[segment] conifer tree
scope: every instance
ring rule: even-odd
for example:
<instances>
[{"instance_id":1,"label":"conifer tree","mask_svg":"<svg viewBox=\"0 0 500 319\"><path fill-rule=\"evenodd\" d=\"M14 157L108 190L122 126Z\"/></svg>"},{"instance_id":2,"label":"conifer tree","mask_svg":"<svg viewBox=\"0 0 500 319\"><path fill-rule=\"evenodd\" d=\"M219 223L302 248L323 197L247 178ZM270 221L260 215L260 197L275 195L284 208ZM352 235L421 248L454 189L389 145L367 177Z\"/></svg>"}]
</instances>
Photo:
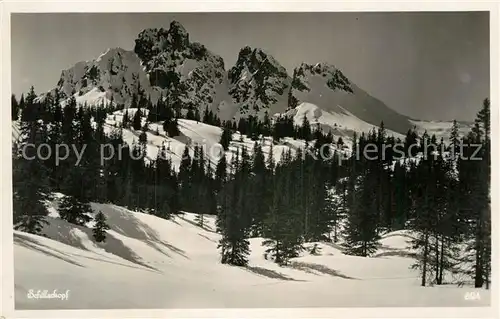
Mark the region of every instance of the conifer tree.
<instances>
[{"instance_id":1,"label":"conifer tree","mask_svg":"<svg viewBox=\"0 0 500 319\"><path fill-rule=\"evenodd\" d=\"M140 107L136 110L132 122L132 126L135 131L141 130L142 126L142 111Z\"/></svg>"},{"instance_id":2,"label":"conifer tree","mask_svg":"<svg viewBox=\"0 0 500 319\"><path fill-rule=\"evenodd\" d=\"M175 176L173 176L172 165L171 160L167 156L167 149L163 143L158 153L156 161L156 168L154 172L154 182L153 202L156 215L162 218L169 219L171 214L175 213L177 208L176 199L178 195L176 192L176 184Z\"/></svg>"},{"instance_id":3,"label":"conifer tree","mask_svg":"<svg viewBox=\"0 0 500 319\"><path fill-rule=\"evenodd\" d=\"M324 218L327 229L333 231L333 238L332 240L335 244L339 238L340 226L346 214L346 209L341 205L343 204L341 196L336 192L335 188L329 188L327 184L325 203L323 209Z\"/></svg>"},{"instance_id":4,"label":"conifer tree","mask_svg":"<svg viewBox=\"0 0 500 319\"><path fill-rule=\"evenodd\" d=\"M190 107L188 110L187 114L186 115L186 119L190 120L194 120L195 118L195 114L192 108Z\"/></svg>"},{"instance_id":5,"label":"conifer tree","mask_svg":"<svg viewBox=\"0 0 500 319\"><path fill-rule=\"evenodd\" d=\"M239 160L239 154L232 160L232 172L228 182L224 186L220 195L220 201L217 220L218 228L222 236L218 246L221 251L221 263L239 266L245 266L248 262L248 256L250 251L248 237L248 229L246 229L243 203L241 200L245 194L243 190L242 185L238 178Z\"/></svg>"},{"instance_id":6,"label":"conifer tree","mask_svg":"<svg viewBox=\"0 0 500 319\"><path fill-rule=\"evenodd\" d=\"M171 137L179 136L180 135L180 131L178 127L178 125L177 118L174 118L169 120L170 119L165 120L163 124L163 128L168 136Z\"/></svg>"},{"instance_id":7,"label":"conifer tree","mask_svg":"<svg viewBox=\"0 0 500 319\"><path fill-rule=\"evenodd\" d=\"M228 125L224 125L220 141L219 143L220 143L225 151L228 151L230 143L232 139L232 134L231 129Z\"/></svg>"},{"instance_id":8,"label":"conifer tree","mask_svg":"<svg viewBox=\"0 0 500 319\"><path fill-rule=\"evenodd\" d=\"M20 109L19 104L14 94L12 94L11 97L11 120L13 121L17 121L19 117L19 113Z\"/></svg>"},{"instance_id":9,"label":"conifer tree","mask_svg":"<svg viewBox=\"0 0 500 319\"><path fill-rule=\"evenodd\" d=\"M438 214L438 206L436 194L438 194L438 184L436 178L439 173L436 169L433 156L424 156L417 167L417 177L414 182L415 189L412 208L413 212L413 217L410 224L411 228L417 235L411 240L412 248L418 251L419 257L412 266L413 269L419 269L421 276L421 286L425 286L431 282L436 273L433 267L433 254L434 252L432 240L436 229L435 225ZM422 145L426 145L428 138L428 134L423 135Z\"/></svg>"},{"instance_id":10,"label":"conifer tree","mask_svg":"<svg viewBox=\"0 0 500 319\"><path fill-rule=\"evenodd\" d=\"M490 124L490 104L489 99L484 99L482 108L477 114L474 127L466 139L466 145L463 151L464 153L459 162L459 171L461 202L460 201L461 213L468 222L468 229L467 236L469 240L468 251L471 252L471 256L465 256L465 263L472 263L473 267L468 272L474 279L474 284L476 288L482 287L486 285L489 289L491 266L491 218L490 195L491 159Z\"/></svg>"},{"instance_id":11,"label":"conifer tree","mask_svg":"<svg viewBox=\"0 0 500 319\"><path fill-rule=\"evenodd\" d=\"M370 185L368 180L369 176L364 175L354 191L353 200L350 207L346 225L344 250L345 254L368 257L377 250L379 237L377 230L377 217L375 213L376 209L372 185Z\"/></svg>"},{"instance_id":12,"label":"conifer tree","mask_svg":"<svg viewBox=\"0 0 500 319\"><path fill-rule=\"evenodd\" d=\"M35 104L35 100L37 96L36 94L33 86L31 86L30 90L26 96L26 98L25 102L23 102L24 107L22 108L21 121L26 122L32 122L42 118L41 117L39 113L37 102Z\"/></svg>"},{"instance_id":13,"label":"conifer tree","mask_svg":"<svg viewBox=\"0 0 500 319\"><path fill-rule=\"evenodd\" d=\"M293 180L289 165L291 162L290 153L286 153L282 158L278 166L272 183L273 187L273 194L271 206L268 214L264 223L264 235L267 239L262 244L267 247L265 254L266 258L272 257L277 264L282 265L288 264L291 258L298 257L300 252L304 250L304 240L303 233L304 227L303 218L303 214L297 206L293 204Z\"/></svg>"},{"instance_id":14,"label":"conifer tree","mask_svg":"<svg viewBox=\"0 0 500 319\"><path fill-rule=\"evenodd\" d=\"M250 215L252 220L252 228L251 230L252 236L262 236L264 221L269 209L272 191L269 186L269 183L271 179L271 174L266 166L265 159L261 144L255 142L254 146L252 164L252 175L249 182L249 186L250 190L248 196L251 204L252 202Z\"/></svg>"},{"instance_id":15,"label":"conifer tree","mask_svg":"<svg viewBox=\"0 0 500 319\"><path fill-rule=\"evenodd\" d=\"M85 172L83 167L73 167L70 171L65 184L66 184L65 196L61 201L59 207L59 214L61 218L76 225L84 225L91 220L90 214L92 213L92 209L86 195L87 190L81 187Z\"/></svg>"},{"instance_id":16,"label":"conifer tree","mask_svg":"<svg viewBox=\"0 0 500 319\"><path fill-rule=\"evenodd\" d=\"M221 190L226 181L227 177L227 164L226 157L224 152L221 152L223 153L219 156L219 160L216 167L214 182L214 187L216 192L219 193Z\"/></svg>"},{"instance_id":17,"label":"conifer tree","mask_svg":"<svg viewBox=\"0 0 500 319\"><path fill-rule=\"evenodd\" d=\"M128 110L129 109L125 110L123 117L122 123L122 127L124 128L128 128L130 125L130 120Z\"/></svg>"},{"instance_id":18,"label":"conifer tree","mask_svg":"<svg viewBox=\"0 0 500 319\"><path fill-rule=\"evenodd\" d=\"M201 116L200 112L198 108L196 108L195 111L194 116L194 120L198 121L197 122L201 121Z\"/></svg>"},{"instance_id":19,"label":"conifer tree","mask_svg":"<svg viewBox=\"0 0 500 319\"><path fill-rule=\"evenodd\" d=\"M375 176L376 172L374 164L367 163L363 163L364 158L358 156L357 152L363 150L366 142L363 133L358 141L356 135L354 136L353 151L350 161L349 174L348 193L350 194L348 203L349 207L349 212L347 217L344 237L345 241L344 246L344 252L349 255L368 256L375 252L378 247L379 234L378 233L378 220L376 202L376 180ZM357 158L362 158L359 163ZM356 147L359 142L360 148Z\"/></svg>"},{"instance_id":20,"label":"conifer tree","mask_svg":"<svg viewBox=\"0 0 500 319\"><path fill-rule=\"evenodd\" d=\"M184 210L191 211L193 206L193 189L191 171L192 173L192 161L191 157L189 153L189 148L187 144L183 153L179 170L180 195L181 201L181 208Z\"/></svg>"},{"instance_id":21,"label":"conifer tree","mask_svg":"<svg viewBox=\"0 0 500 319\"><path fill-rule=\"evenodd\" d=\"M94 218L95 224L93 228L93 236L97 243L98 242L104 242L106 239L106 230L110 229L109 225L106 222L106 218L104 214L100 211L96 214L95 220Z\"/></svg>"},{"instance_id":22,"label":"conifer tree","mask_svg":"<svg viewBox=\"0 0 500 319\"><path fill-rule=\"evenodd\" d=\"M25 106L25 101L24 94L21 94L21 96L19 100L19 108L20 114L22 114L24 110L26 105Z\"/></svg>"},{"instance_id":23,"label":"conifer tree","mask_svg":"<svg viewBox=\"0 0 500 319\"><path fill-rule=\"evenodd\" d=\"M18 145L14 145L13 164L13 221L15 229L31 233L38 234L42 231L44 225L48 224L45 217L49 214L45 203L50 199L50 192L47 172L42 162L36 153L36 148L32 147L26 147L24 155L19 152L20 147L28 143L35 145L35 147L45 142L46 136L45 126L34 117L26 116L31 121L24 121L21 126L21 139ZM28 95L25 111L33 108L34 96Z\"/></svg>"},{"instance_id":24,"label":"conifer tree","mask_svg":"<svg viewBox=\"0 0 500 319\"><path fill-rule=\"evenodd\" d=\"M53 120L50 124L50 129L48 133L47 143L50 145L51 154L55 154L57 148L63 141L63 131L62 127L63 115L61 106L56 93L56 97L54 101L55 105L54 109ZM55 156L51 156L51 158L46 161L45 166L47 167L50 178L51 185L56 189L60 188L65 173L62 166L58 165L58 160ZM59 163L64 164L66 163Z\"/></svg>"},{"instance_id":25,"label":"conifer tree","mask_svg":"<svg viewBox=\"0 0 500 319\"><path fill-rule=\"evenodd\" d=\"M309 120L308 120L306 115L304 115L302 125L300 128L300 137L306 141L311 141L312 137L312 134Z\"/></svg>"}]
</instances>

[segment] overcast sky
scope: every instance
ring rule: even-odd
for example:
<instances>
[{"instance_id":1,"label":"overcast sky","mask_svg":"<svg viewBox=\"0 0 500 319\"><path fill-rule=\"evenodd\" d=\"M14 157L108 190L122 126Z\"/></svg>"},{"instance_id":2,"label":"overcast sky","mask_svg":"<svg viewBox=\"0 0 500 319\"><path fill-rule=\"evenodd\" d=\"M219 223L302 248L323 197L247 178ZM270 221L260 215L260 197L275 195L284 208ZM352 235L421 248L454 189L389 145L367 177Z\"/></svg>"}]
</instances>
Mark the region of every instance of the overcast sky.
<instances>
[{"instance_id":1,"label":"overcast sky","mask_svg":"<svg viewBox=\"0 0 500 319\"><path fill-rule=\"evenodd\" d=\"M168 27L172 19L181 22L190 34L190 39L201 43L224 59L226 70L234 65L239 51L245 45L262 48L274 56L291 74L294 67L302 62L315 63L324 61L336 65L353 82L397 111L414 118L472 120L483 99L489 95L489 14L485 12L452 12L446 13L189 13L175 14L153 13L57 13L13 14L11 19L12 45L12 78L13 92L18 96L33 84L37 92L47 91L56 85L62 69L68 68L78 61L94 59L109 47L119 47L132 50L136 36L142 29L150 27Z\"/></svg>"}]
</instances>

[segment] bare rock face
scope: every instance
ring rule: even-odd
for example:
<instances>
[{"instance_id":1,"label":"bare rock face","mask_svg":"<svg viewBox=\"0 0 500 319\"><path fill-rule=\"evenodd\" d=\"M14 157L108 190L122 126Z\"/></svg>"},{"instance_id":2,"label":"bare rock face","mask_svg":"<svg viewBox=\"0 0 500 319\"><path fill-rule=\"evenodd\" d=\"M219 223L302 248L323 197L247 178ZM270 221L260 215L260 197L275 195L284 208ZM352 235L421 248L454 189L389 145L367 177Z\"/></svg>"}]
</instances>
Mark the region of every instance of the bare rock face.
<instances>
[{"instance_id":1,"label":"bare rock face","mask_svg":"<svg viewBox=\"0 0 500 319\"><path fill-rule=\"evenodd\" d=\"M242 115L253 115L262 116L266 111L270 114L286 111L287 101L287 90L290 86L291 80L284 67L280 65L275 58L261 49L257 48L253 49L247 46L241 49L235 66L230 69L228 73L229 83L229 94L233 97L233 102L239 106L239 113Z\"/></svg>"},{"instance_id":2,"label":"bare rock face","mask_svg":"<svg viewBox=\"0 0 500 319\"><path fill-rule=\"evenodd\" d=\"M137 92L142 88L147 91L151 90L147 76L141 65L139 57L133 52L118 48L113 48L107 50L96 59L91 61L80 62L71 68L62 71L60 79L57 86L63 97L77 96L77 100L83 100L91 105L103 100L103 95L106 101L112 101L117 104L123 104L127 105L133 93ZM88 97L88 99L82 98L78 99L78 97Z\"/></svg>"},{"instance_id":3,"label":"bare rock face","mask_svg":"<svg viewBox=\"0 0 500 319\"><path fill-rule=\"evenodd\" d=\"M190 42L188 33L180 23L173 21L168 30L162 28L158 29L144 29L135 41L134 51L142 61L145 71L149 77L150 85L166 96L174 89L179 95L185 108L198 108L202 111L206 108L217 111L221 103L227 99L227 78L223 59L210 51L202 44L195 42Z\"/></svg>"}]
</instances>

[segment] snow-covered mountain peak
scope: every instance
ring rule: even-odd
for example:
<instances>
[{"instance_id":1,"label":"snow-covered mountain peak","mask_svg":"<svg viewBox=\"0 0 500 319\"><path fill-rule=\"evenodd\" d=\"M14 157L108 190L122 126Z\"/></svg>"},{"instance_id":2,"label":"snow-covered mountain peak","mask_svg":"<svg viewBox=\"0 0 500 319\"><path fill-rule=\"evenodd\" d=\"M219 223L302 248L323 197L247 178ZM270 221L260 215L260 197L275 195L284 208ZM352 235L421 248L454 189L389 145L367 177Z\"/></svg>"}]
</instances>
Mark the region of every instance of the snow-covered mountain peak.
<instances>
[{"instance_id":1,"label":"snow-covered mountain peak","mask_svg":"<svg viewBox=\"0 0 500 319\"><path fill-rule=\"evenodd\" d=\"M334 90L341 91L353 93L351 82L348 79L339 69L332 64L324 62L320 62L313 65L302 62L299 67L294 70L293 77L292 88L301 91L310 90L309 83L311 77L321 77L329 89Z\"/></svg>"},{"instance_id":2,"label":"snow-covered mountain peak","mask_svg":"<svg viewBox=\"0 0 500 319\"><path fill-rule=\"evenodd\" d=\"M291 79L288 75L285 68L271 55L262 49L246 46L240 50L236 64L228 71L229 87L229 94L232 96L234 103L239 105L239 115L256 115L261 116L266 112L273 114L277 112L283 112L286 108L286 95Z\"/></svg>"},{"instance_id":3,"label":"snow-covered mountain peak","mask_svg":"<svg viewBox=\"0 0 500 319\"><path fill-rule=\"evenodd\" d=\"M141 93L155 103L161 95L166 99L170 95L174 94L183 110L196 108L202 112L207 108L217 113L222 120L229 120L254 115L262 118L266 114L283 114L305 102L315 105L320 111L339 114L348 112L364 122L373 125L378 125L383 121L386 127L396 132L404 134L415 125L409 119L386 106L383 102L371 96L356 85L342 72L338 66L328 62L309 63L303 62L293 70L293 77L289 76L286 69L265 49L246 46L239 51L236 63L226 72L223 59L200 43L192 41L188 32L178 21L172 21L167 28L150 28L142 30L137 36L133 52L119 48L110 48L104 51L94 60L79 62L67 70L63 70L57 86L63 98L74 96L78 101L89 105L112 101L116 104L130 105L134 94Z\"/></svg>"},{"instance_id":4,"label":"snow-covered mountain peak","mask_svg":"<svg viewBox=\"0 0 500 319\"><path fill-rule=\"evenodd\" d=\"M316 105L324 111L331 113L341 114L348 112L364 122L373 125L377 126L383 121L387 129L400 133L404 133L413 126L407 117L396 112L388 107L381 101L371 96L348 79L339 68L332 64L324 62L314 64L302 63L298 67L294 69L291 88L289 95L289 107L294 108L298 106L303 102L307 102Z\"/></svg>"},{"instance_id":5,"label":"snow-covered mountain peak","mask_svg":"<svg viewBox=\"0 0 500 319\"><path fill-rule=\"evenodd\" d=\"M140 59L149 78L150 85L165 96L171 93L174 89L178 93L185 108L198 108L203 111L206 107L215 111L223 101L227 102L231 99L227 96L226 75L223 59L209 50L203 45L197 42L191 42L187 31L178 21L172 21L169 29L157 28L146 29L140 32L135 42L134 51Z\"/></svg>"},{"instance_id":6,"label":"snow-covered mountain peak","mask_svg":"<svg viewBox=\"0 0 500 319\"><path fill-rule=\"evenodd\" d=\"M238 55L238 59L235 66L229 70L229 79L233 82L238 79L234 77L239 73L240 69L246 67L253 74L259 71L270 72L275 73L282 77L286 77L287 75L286 69L270 54L265 50L261 48L252 48L249 46L244 46L240 51Z\"/></svg>"},{"instance_id":7,"label":"snow-covered mountain peak","mask_svg":"<svg viewBox=\"0 0 500 319\"><path fill-rule=\"evenodd\" d=\"M108 48L94 60L78 62L72 67L61 72L61 75L56 87L64 100L74 95L77 99L92 92L91 96L96 96L96 91L101 92L100 96L104 95L106 100L113 101L117 104L128 104L133 93L137 91L139 85L149 90L149 82L145 73L142 68L140 59L134 52L126 50L122 48ZM99 103L105 100L101 99L82 99L89 104ZM41 95L41 100L45 97Z\"/></svg>"},{"instance_id":8,"label":"snow-covered mountain peak","mask_svg":"<svg viewBox=\"0 0 500 319\"><path fill-rule=\"evenodd\" d=\"M99 62L103 60L108 60L113 57L116 56L126 55L131 53L132 52L119 47L112 47L114 48L109 48L107 49L99 55L95 61L95 62Z\"/></svg>"}]
</instances>

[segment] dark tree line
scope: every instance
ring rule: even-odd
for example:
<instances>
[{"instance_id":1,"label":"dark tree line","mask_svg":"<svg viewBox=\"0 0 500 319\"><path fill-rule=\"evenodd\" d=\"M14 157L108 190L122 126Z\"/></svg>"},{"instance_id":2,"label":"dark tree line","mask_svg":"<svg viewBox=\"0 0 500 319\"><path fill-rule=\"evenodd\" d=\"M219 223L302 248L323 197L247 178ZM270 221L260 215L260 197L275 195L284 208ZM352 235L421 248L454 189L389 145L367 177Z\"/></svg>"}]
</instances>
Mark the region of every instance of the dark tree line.
<instances>
[{"instance_id":1,"label":"dark tree line","mask_svg":"<svg viewBox=\"0 0 500 319\"><path fill-rule=\"evenodd\" d=\"M115 127L110 135L104 133L105 118L122 106L79 107L74 98L69 99L62 109L58 92L39 102L33 89L19 100L12 96L12 120L20 119L22 138L13 150L14 228L40 234L48 212L45 204L55 190L64 194L59 215L69 222L82 226L94 218L96 239L105 240L105 215L94 215L90 202L112 203L167 218L185 211L196 213L199 226L204 227L204 215L217 215L217 231L222 235L219 245L222 263L240 266L246 265L250 251L249 237L263 237L267 257L284 266L303 251L305 242L341 241L345 253L360 256L371 256L376 252L380 237L384 231L410 229L415 235L412 243L417 253L415 267L422 273L422 285L444 284L446 272L466 274L474 278L476 287L489 286L491 269L490 150L489 100L485 101L472 130L467 136L459 136L457 122L453 127L449 144L425 133L420 136L415 130L410 130L402 142L387 135L383 123L377 129L354 136L350 152L344 153L344 142L310 124L307 118L298 126L288 116L272 120L266 115L262 121L254 117L243 118L238 121L221 122L215 114L207 108L200 115L194 107L182 115L177 102L171 103L172 95L154 105L142 95L133 98L132 104L137 110L131 118L125 109L122 127ZM161 147L156 158L147 158L147 134L158 134L149 130L149 123L162 123L167 136L178 136L177 119L184 117L222 127L221 144L225 151L216 163L212 162L201 145L186 145L178 170L174 168L168 144ZM58 163L55 158L27 160L18 154L19 147L26 144L48 144L53 155L60 143L75 146L77 150L85 149L81 158L69 151L68 158ZM286 136L304 141L304 148L277 154L273 145ZM237 131L250 137L255 141L253 148L231 147L233 135ZM409 157L424 150L425 140L439 146L429 157ZM123 128L132 128L139 138L128 146L123 139ZM99 154L103 144L113 145L115 151L123 145L121 155ZM369 145L377 146L372 158L366 158L361 152ZM459 142L465 142L464 157L459 158L448 156L458 152ZM393 149L381 146L403 144L403 155L394 154ZM34 148L28 148L26 156L34 156ZM459 251L466 244L468 254ZM476 145L481 145L480 151L475 155ZM470 160L473 154L481 160ZM272 141L261 136L273 136Z\"/></svg>"}]
</instances>

